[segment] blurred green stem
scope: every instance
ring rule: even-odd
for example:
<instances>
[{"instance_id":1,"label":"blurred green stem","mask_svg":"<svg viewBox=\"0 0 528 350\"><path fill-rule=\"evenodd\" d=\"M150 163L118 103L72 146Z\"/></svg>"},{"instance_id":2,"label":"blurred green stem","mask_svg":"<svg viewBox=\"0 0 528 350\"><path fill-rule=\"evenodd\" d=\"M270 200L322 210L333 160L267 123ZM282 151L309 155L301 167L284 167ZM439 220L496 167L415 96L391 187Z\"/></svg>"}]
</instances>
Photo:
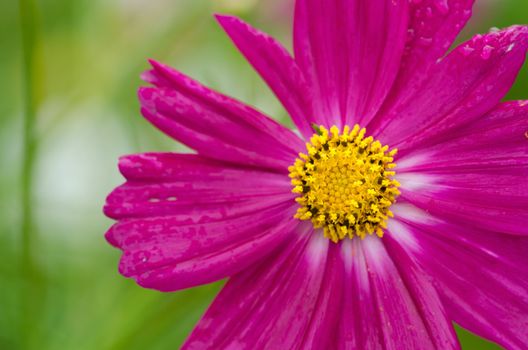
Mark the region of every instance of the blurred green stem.
<instances>
[{"instance_id":1,"label":"blurred green stem","mask_svg":"<svg viewBox=\"0 0 528 350\"><path fill-rule=\"evenodd\" d=\"M35 17L36 13L34 0L19 0L19 11L22 37L23 75L23 102L24 108L23 131L23 160L21 172L21 206L22 206L20 231L21 243L21 275L24 280L22 284L21 299L21 341L25 348L29 348L32 330L32 324L31 319L35 317L33 306L37 302L34 298L35 284L35 269L32 251L32 243L34 230L33 223L32 191L34 164L36 149L35 121L36 113L36 89L37 85L36 64L36 32Z\"/></svg>"}]
</instances>

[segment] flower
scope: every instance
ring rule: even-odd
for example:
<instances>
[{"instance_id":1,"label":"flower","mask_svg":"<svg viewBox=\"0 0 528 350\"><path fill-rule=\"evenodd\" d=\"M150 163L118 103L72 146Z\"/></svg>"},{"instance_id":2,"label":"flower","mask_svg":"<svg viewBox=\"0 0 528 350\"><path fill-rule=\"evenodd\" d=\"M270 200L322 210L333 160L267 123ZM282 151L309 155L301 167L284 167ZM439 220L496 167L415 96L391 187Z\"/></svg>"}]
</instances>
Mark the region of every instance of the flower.
<instances>
[{"instance_id":1,"label":"flower","mask_svg":"<svg viewBox=\"0 0 528 350\"><path fill-rule=\"evenodd\" d=\"M142 115L160 130L195 150L196 154L154 153L124 156L118 164L127 181L108 196L105 214L119 221L105 234L108 241L123 251L118 270L142 286L171 292L230 277L227 283L187 340L184 349L459 349L452 321L508 349L528 349L528 181L528 101L501 102L524 62L528 41L528 27L516 26L477 36L446 53L471 13L472 0L334 0L297 0L295 13L294 57L276 41L233 16L216 16L219 23L277 96L299 130L296 134L253 108L210 89L161 63L151 61L152 69L142 77L153 86L139 89Z\"/></svg>"}]
</instances>

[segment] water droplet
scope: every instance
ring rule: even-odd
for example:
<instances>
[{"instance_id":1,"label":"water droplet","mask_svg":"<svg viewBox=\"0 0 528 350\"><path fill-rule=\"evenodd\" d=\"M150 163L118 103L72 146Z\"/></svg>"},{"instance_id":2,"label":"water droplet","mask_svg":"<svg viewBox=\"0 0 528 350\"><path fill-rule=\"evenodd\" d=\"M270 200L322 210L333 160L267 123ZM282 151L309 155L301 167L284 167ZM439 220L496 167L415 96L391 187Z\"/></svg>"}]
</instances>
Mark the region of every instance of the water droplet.
<instances>
[{"instance_id":1,"label":"water droplet","mask_svg":"<svg viewBox=\"0 0 528 350\"><path fill-rule=\"evenodd\" d=\"M415 36L415 31L412 29L408 29L407 34L407 39L406 37L407 42L409 42L413 40Z\"/></svg>"},{"instance_id":2,"label":"water droplet","mask_svg":"<svg viewBox=\"0 0 528 350\"><path fill-rule=\"evenodd\" d=\"M426 17L431 18L433 15L433 11L431 7L427 7L425 10L425 13Z\"/></svg>"},{"instance_id":3,"label":"water droplet","mask_svg":"<svg viewBox=\"0 0 528 350\"><path fill-rule=\"evenodd\" d=\"M494 47L487 45L486 45L482 48L481 57L482 59L487 60L490 58L494 49Z\"/></svg>"},{"instance_id":4,"label":"water droplet","mask_svg":"<svg viewBox=\"0 0 528 350\"><path fill-rule=\"evenodd\" d=\"M436 0L434 3L438 11L443 15L447 15L449 12L449 7L448 0Z\"/></svg>"},{"instance_id":5,"label":"water droplet","mask_svg":"<svg viewBox=\"0 0 528 350\"><path fill-rule=\"evenodd\" d=\"M433 38L424 37L420 37L418 41L418 44L422 46L430 46L432 44L433 40Z\"/></svg>"},{"instance_id":6,"label":"water droplet","mask_svg":"<svg viewBox=\"0 0 528 350\"><path fill-rule=\"evenodd\" d=\"M468 56L473 52L474 52L474 48L468 45L461 47L461 52L463 56L467 57Z\"/></svg>"}]
</instances>

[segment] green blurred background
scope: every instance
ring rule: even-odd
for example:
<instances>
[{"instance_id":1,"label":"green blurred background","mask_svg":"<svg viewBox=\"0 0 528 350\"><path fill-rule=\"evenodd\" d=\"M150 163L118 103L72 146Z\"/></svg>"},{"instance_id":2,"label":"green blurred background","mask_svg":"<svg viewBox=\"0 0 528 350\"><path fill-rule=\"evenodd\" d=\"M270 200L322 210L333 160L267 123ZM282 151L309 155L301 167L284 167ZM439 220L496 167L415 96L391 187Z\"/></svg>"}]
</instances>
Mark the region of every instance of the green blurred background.
<instances>
[{"instance_id":1,"label":"green blurred background","mask_svg":"<svg viewBox=\"0 0 528 350\"><path fill-rule=\"evenodd\" d=\"M214 12L235 13L290 45L292 2L286 0L4 0L0 4L0 166L0 273L0 349L175 349L181 344L221 286L219 283L176 293L165 294L143 289L117 274L119 252L104 242L103 233L113 222L103 216L101 210L106 194L122 181L115 166L120 155L139 152L181 150L177 144L158 132L139 116L136 89L140 84L139 73L147 68L146 59L152 57L170 64L213 87L254 105L280 120L289 123L284 111L249 66L236 51L211 17ZM526 0L482 0L477 6L476 15L461 37L468 38L471 34L526 21L528 6ZM459 329L464 349L497 349L499 348ZM528 79L525 66L509 98L527 98Z\"/></svg>"}]
</instances>

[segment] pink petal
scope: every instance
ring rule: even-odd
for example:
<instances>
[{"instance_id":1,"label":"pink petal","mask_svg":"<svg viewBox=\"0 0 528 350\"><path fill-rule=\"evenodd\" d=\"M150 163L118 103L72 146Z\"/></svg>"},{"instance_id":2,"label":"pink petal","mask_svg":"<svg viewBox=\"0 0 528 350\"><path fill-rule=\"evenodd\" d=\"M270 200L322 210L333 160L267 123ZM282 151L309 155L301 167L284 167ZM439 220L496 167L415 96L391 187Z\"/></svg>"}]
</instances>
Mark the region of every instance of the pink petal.
<instances>
[{"instance_id":1,"label":"pink petal","mask_svg":"<svg viewBox=\"0 0 528 350\"><path fill-rule=\"evenodd\" d=\"M185 344L183 349L253 348L308 349L411 349L417 348L438 349L459 349L453 329L443 309L435 289L425 275L401 248L394 244L395 256L399 260L397 267L379 239L374 238L363 241L349 241L336 245L321 237L319 232L307 239L302 237L283 252L277 252L277 257L232 278L211 306Z\"/></svg>"},{"instance_id":2,"label":"pink petal","mask_svg":"<svg viewBox=\"0 0 528 350\"><path fill-rule=\"evenodd\" d=\"M528 237L510 236L482 229L476 230L469 226L447 222L424 212L419 215L414 214L410 216L401 211L396 214L400 224L390 231L390 239L397 241L420 262L437 283L449 316L460 325L481 336L496 342L509 349L526 349L528 345L528 335L525 331L528 327L528 284L525 278L528 267Z\"/></svg>"},{"instance_id":3,"label":"pink petal","mask_svg":"<svg viewBox=\"0 0 528 350\"><path fill-rule=\"evenodd\" d=\"M130 235L128 239L135 243L129 246L122 246L124 253L119 266L120 271L124 276L134 278L140 286L163 291L174 291L217 281L233 275L262 260L291 237L296 225L292 217L295 212L291 207L283 206L267 211L263 210L260 215L253 215L211 224L200 224L187 227L183 227L169 220L140 223L152 228L148 231L141 227L139 232L129 227L125 228ZM138 236L149 235L140 239L133 235L137 232ZM157 231L162 226L165 230Z\"/></svg>"},{"instance_id":4,"label":"pink petal","mask_svg":"<svg viewBox=\"0 0 528 350\"><path fill-rule=\"evenodd\" d=\"M368 126L374 130L374 134L384 142L400 149L400 154L404 154L417 147L438 142L438 139L450 132L477 119L495 107L509 90L525 58L528 41L528 27L516 26L500 31L477 36L468 42L461 45L432 69L427 80L414 92L397 101L392 107Z\"/></svg>"},{"instance_id":5,"label":"pink petal","mask_svg":"<svg viewBox=\"0 0 528 350\"><path fill-rule=\"evenodd\" d=\"M236 273L264 257L275 249L295 229L296 223L293 218L296 209L287 176L246 168L236 168L200 156L164 153L124 156L120 161L120 170L128 181L109 195L105 209L106 215L121 220L111 227L105 236L109 242L123 251L119 271L127 277L132 277L143 286L164 291L172 291L218 280Z\"/></svg>"},{"instance_id":6,"label":"pink petal","mask_svg":"<svg viewBox=\"0 0 528 350\"><path fill-rule=\"evenodd\" d=\"M332 315L318 312L318 300L325 304L331 289L323 285L329 277L325 272L333 266L335 259L329 258L329 241L320 234L314 234L310 225L305 225L305 231L283 251L277 253L276 257L263 262L259 265L230 279L204 316L183 347L183 349L216 349L227 348L240 349L251 348L282 349L303 348L303 341L322 341L313 337L314 328L310 328L311 324L326 327L318 318L332 318ZM330 314L334 309L327 309Z\"/></svg>"},{"instance_id":7,"label":"pink petal","mask_svg":"<svg viewBox=\"0 0 528 350\"><path fill-rule=\"evenodd\" d=\"M425 172L438 170L443 172L450 171L460 173L465 171L472 172L499 172L499 174L522 175L527 175L528 151L526 146L528 141L526 134L528 130L528 101L513 101L499 104L496 108L477 120L461 128L446 136L441 142L424 149L420 148L408 155L408 159L417 158L422 160L412 162L403 169L398 165L398 171L415 172ZM408 163L404 158L403 162Z\"/></svg>"},{"instance_id":8,"label":"pink petal","mask_svg":"<svg viewBox=\"0 0 528 350\"><path fill-rule=\"evenodd\" d=\"M428 149L422 150L408 156L418 160L402 169L398 168L398 177L429 178L428 185L418 190L408 189L404 181L401 197L434 214L468 225L483 229L488 229L509 234L528 235L528 191L526 179L528 175L528 140L525 134L528 130L528 104L518 101L502 104L483 118L453 133L449 139ZM403 164L407 162L404 157Z\"/></svg>"},{"instance_id":9,"label":"pink petal","mask_svg":"<svg viewBox=\"0 0 528 350\"><path fill-rule=\"evenodd\" d=\"M405 49L397 78L385 103L377 117L381 117L390 110L393 104L410 96L418 93L422 83L430 78L430 72L440 58L443 57L471 15L471 10L474 0L422 0L410 2L410 16Z\"/></svg>"},{"instance_id":10,"label":"pink petal","mask_svg":"<svg viewBox=\"0 0 528 350\"><path fill-rule=\"evenodd\" d=\"M292 57L282 45L270 36L255 29L246 23L235 17L217 15L216 17L219 22L238 48L267 83L282 103L305 138L311 137L314 132L311 126L317 119L312 110L312 103L311 92L306 82L303 74Z\"/></svg>"},{"instance_id":11,"label":"pink petal","mask_svg":"<svg viewBox=\"0 0 528 350\"><path fill-rule=\"evenodd\" d=\"M398 71L406 39L408 19L408 1L376 0L367 1L357 0L338 0L334 1L318 0L299 0L296 4L294 35L294 47L296 59L313 88L316 106L314 111L319 121L326 125L335 125L362 123L376 113L390 89Z\"/></svg>"},{"instance_id":12,"label":"pink petal","mask_svg":"<svg viewBox=\"0 0 528 350\"><path fill-rule=\"evenodd\" d=\"M301 348L306 349L334 349L338 347L338 340L337 335L340 325L340 315L342 311L342 306L341 302L346 295L344 293L344 287L346 282L344 272L344 266L340 251L340 246L331 243L329 247L325 275L320 287L318 299L303 339Z\"/></svg>"},{"instance_id":13,"label":"pink petal","mask_svg":"<svg viewBox=\"0 0 528 350\"><path fill-rule=\"evenodd\" d=\"M228 97L211 90L178 72L157 62L151 61L154 69L143 76L145 79L155 84L156 88L140 88L139 93L143 115L152 123L166 133L202 154L216 159L286 171L303 145L302 141L289 130L254 109Z\"/></svg>"},{"instance_id":14,"label":"pink petal","mask_svg":"<svg viewBox=\"0 0 528 350\"><path fill-rule=\"evenodd\" d=\"M196 155L152 153L150 154L134 155L121 158L120 163L121 171L129 181L118 187L108 196L105 211L107 216L117 219L170 215L177 215L194 220L209 217L219 218L257 210L286 202L293 206L295 195L291 193L291 187L288 176L248 168L234 167Z\"/></svg>"},{"instance_id":15,"label":"pink petal","mask_svg":"<svg viewBox=\"0 0 528 350\"><path fill-rule=\"evenodd\" d=\"M378 310L372 298L372 287L369 281L368 270L361 244L357 239L352 241L346 241L342 243L341 253L344 269L344 281L342 304L342 310L340 314L338 333L336 340L336 348L342 350L354 349L375 350L383 348L383 334L378 319Z\"/></svg>"},{"instance_id":16,"label":"pink petal","mask_svg":"<svg viewBox=\"0 0 528 350\"><path fill-rule=\"evenodd\" d=\"M493 175L487 177L483 175L474 175L470 180L468 175L461 175L456 178L452 175L445 175L439 183L429 188L428 192L403 190L400 198L418 207L437 215L459 223L474 227L476 229L489 229L512 235L528 235L528 214L525 209L528 204L525 184L518 194L510 194L524 177L517 177L503 178L501 183L494 179ZM490 189L480 189L488 186L495 186Z\"/></svg>"},{"instance_id":17,"label":"pink petal","mask_svg":"<svg viewBox=\"0 0 528 350\"><path fill-rule=\"evenodd\" d=\"M370 291L370 298L360 302L373 303L382 340L383 348L396 350L403 349L456 349L460 348L450 321L447 317L435 288L430 279L419 267L398 245L390 244L385 248L384 243L376 237L369 237L362 242L363 253L368 274L368 285L365 279L359 287ZM377 348L375 344L370 344L370 348Z\"/></svg>"}]
</instances>

